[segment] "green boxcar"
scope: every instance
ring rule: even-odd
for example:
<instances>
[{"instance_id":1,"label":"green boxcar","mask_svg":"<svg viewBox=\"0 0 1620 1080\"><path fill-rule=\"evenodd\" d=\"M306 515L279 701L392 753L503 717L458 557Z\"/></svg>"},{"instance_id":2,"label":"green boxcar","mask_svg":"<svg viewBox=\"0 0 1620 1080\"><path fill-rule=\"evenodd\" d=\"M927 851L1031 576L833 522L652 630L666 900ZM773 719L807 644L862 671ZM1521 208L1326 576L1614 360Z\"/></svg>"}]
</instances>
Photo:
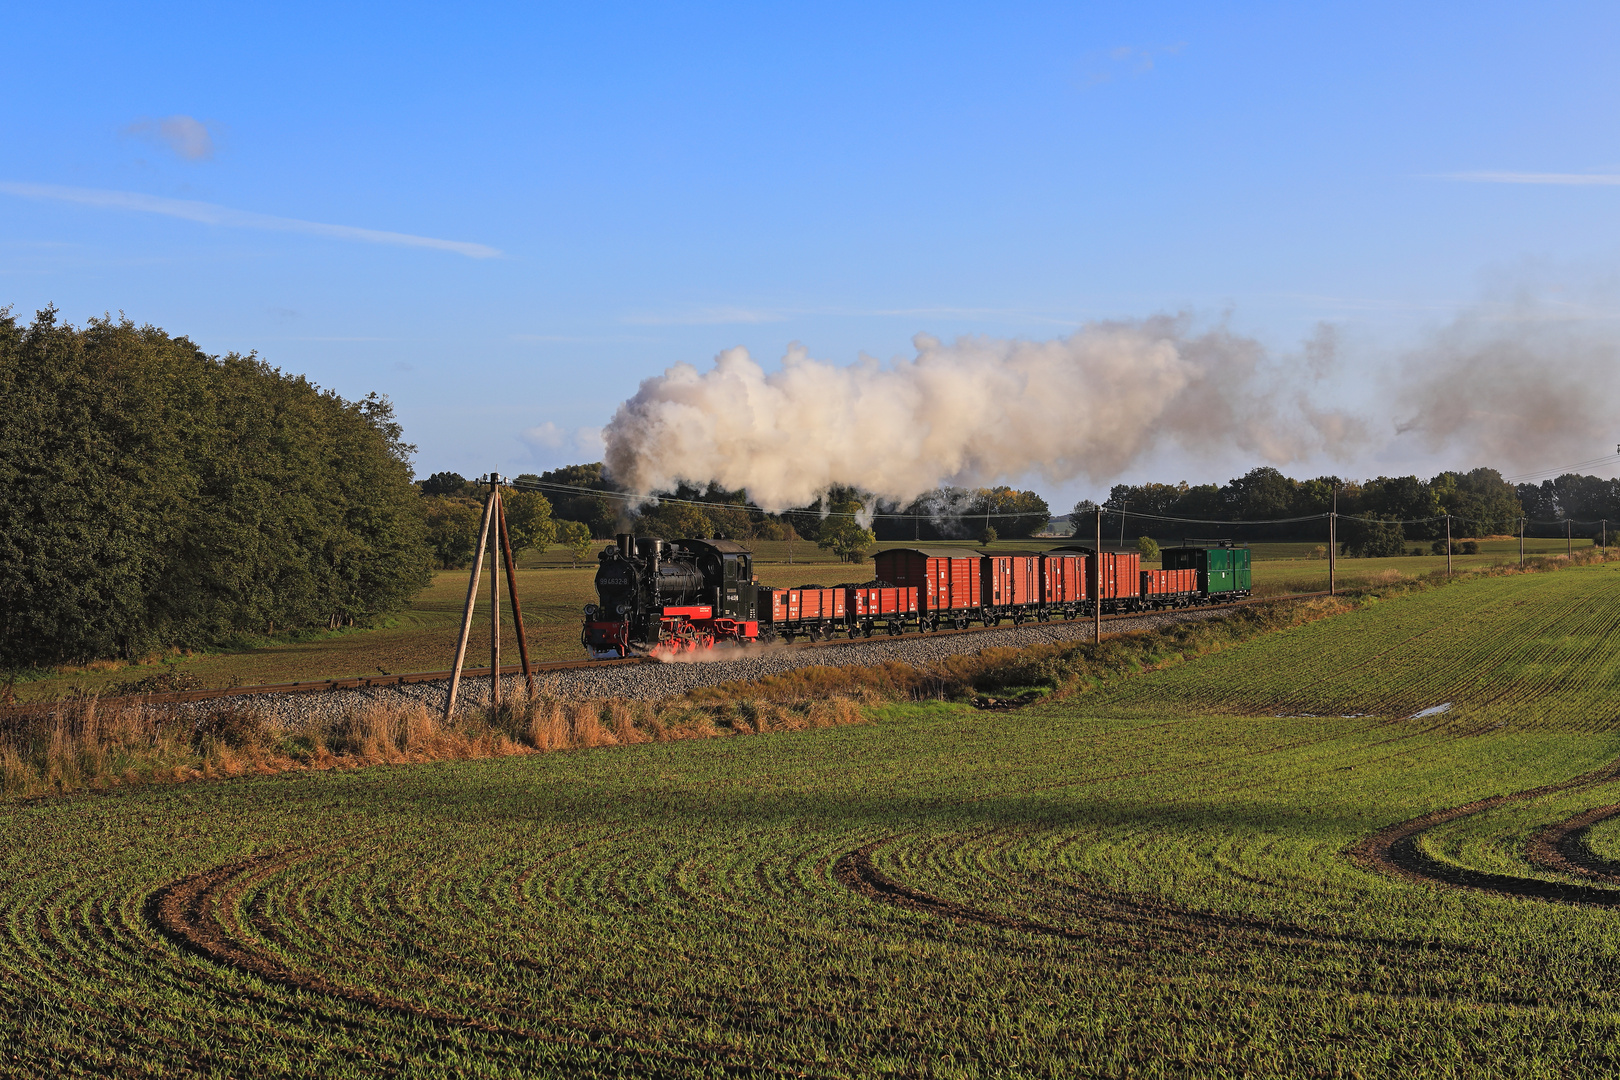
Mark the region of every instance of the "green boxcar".
<instances>
[{"instance_id":1,"label":"green boxcar","mask_svg":"<svg viewBox=\"0 0 1620 1080\"><path fill-rule=\"evenodd\" d=\"M1251 551L1246 548L1218 546L1214 547L1188 547L1166 548L1161 551L1161 564L1163 569L1197 569L1199 591L1210 596L1248 595L1251 591Z\"/></svg>"}]
</instances>

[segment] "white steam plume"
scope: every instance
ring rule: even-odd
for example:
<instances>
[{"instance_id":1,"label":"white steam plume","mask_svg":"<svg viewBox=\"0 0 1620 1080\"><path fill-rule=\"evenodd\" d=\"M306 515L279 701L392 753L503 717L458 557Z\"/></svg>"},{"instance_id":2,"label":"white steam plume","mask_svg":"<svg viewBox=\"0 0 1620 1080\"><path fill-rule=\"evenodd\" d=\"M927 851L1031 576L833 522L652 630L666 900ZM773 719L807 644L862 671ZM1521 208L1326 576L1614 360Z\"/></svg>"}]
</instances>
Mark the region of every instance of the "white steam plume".
<instances>
[{"instance_id":1,"label":"white steam plume","mask_svg":"<svg viewBox=\"0 0 1620 1080\"><path fill-rule=\"evenodd\" d=\"M1069 336L1046 342L968 337L947 344L924 334L915 338L916 357L885 366L872 359L842 368L811 359L795 345L778 372L768 374L741 347L722 352L707 373L683 363L645 381L604 430L607 472L619 483L640 494L671 489L680 480L742 488L769 510L804 505L835 483L852 485L902 502L940 484L976 486L1038 472L1053 483L1084 475L1096 483L1115 478L1137 458L1169 441L1192 447L1236 447L1280 466L1321 450L1341 455L1362 441L1365 429L1357 419L1310 402L1308 387L1332 366L1332 333L1321 332L1303 357L1285 365L1271 362L1258 342L1220 328L1192 336L1186 318L1091 323Z\"/></svg>"}]
</instances>

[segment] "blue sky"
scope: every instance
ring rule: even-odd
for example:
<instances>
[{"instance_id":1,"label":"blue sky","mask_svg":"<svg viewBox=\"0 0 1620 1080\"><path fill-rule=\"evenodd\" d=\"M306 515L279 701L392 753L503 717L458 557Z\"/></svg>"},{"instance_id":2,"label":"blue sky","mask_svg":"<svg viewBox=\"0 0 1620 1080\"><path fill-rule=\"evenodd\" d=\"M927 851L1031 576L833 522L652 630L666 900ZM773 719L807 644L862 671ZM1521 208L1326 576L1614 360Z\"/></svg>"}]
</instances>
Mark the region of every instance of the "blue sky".
<instances>
[{"instance_id":1,"label":"blue sky","mask_svg":"<svg viewBox=\"0 0 1620 1080\"><path fill-rule=\"evenodd\" d=\"M910 355L912 334L1057 337L1089 320L1183 312L1253 335L1281 356L1327 320L1345 343L1329 398L1388 413L1378 394L1454 318L1526 297L1601 336L1612 322L1620 201L1620 10L1605 4L1362 4L1276 4L255 6L27 5L8 11L0 188L0 303L25 316L51 302L73 323L109 310L189 336L209 352L250 351L349 396L389 393L419 450L418 471L534 471L590 455L588 437L647 376L742 344L769 367L795 342L829 363ZM1295 463L1354 475L1480 464L1466 450L1403 442L1382 412L1372 442L1352 460ZM1222 480L1254 463L1224 447L1143 459L1125 479ZM1042 486L1058 504L1095 489L1079 480Z\"/></svg>"}]
</instances>

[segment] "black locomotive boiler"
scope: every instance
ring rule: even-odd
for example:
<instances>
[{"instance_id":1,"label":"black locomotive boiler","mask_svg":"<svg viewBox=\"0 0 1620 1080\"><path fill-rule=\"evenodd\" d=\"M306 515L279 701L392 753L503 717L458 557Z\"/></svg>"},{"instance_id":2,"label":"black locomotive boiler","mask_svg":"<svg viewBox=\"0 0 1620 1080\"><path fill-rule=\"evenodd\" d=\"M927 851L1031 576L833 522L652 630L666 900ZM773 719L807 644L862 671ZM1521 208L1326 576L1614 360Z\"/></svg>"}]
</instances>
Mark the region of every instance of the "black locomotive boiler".
<instances>
[{"instance_id":1,"label":"black locomotive boiler","mask_svg":"<svg viewBox=\"0 0 1620 1080\"><path fill-rule=\"evenodd\" d=\"M685 539L673 541L619 534L614 545L602 551L595 583L599 603L586 606L582 642L595 658L627 656L640 651L691 651L711 647L719 641L750 641L759 639L759 587L752 571L751 552L728 540Z\"/></svg>"}]
</instances>

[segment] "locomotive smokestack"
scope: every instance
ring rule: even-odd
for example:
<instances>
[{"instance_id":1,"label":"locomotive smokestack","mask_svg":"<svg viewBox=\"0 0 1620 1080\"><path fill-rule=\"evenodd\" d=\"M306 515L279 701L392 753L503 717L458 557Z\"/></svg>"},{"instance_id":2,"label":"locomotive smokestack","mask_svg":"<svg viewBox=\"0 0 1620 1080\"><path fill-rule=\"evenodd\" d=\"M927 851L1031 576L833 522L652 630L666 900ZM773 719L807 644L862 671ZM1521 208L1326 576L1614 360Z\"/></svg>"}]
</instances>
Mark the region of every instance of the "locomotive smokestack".
<instances>
[{"instance_id":1,"label":"locomotive smokestack","mask_svg":"<svg viewBox=\"0 0 1620 1080\"><path fill-rule=\"evenodd\" d=\"M621 556L628 560L631 557L633 549L633 538L632 534L626 533L618 533L615 537L616 545Z\"/></svg>"}]
</instances>

